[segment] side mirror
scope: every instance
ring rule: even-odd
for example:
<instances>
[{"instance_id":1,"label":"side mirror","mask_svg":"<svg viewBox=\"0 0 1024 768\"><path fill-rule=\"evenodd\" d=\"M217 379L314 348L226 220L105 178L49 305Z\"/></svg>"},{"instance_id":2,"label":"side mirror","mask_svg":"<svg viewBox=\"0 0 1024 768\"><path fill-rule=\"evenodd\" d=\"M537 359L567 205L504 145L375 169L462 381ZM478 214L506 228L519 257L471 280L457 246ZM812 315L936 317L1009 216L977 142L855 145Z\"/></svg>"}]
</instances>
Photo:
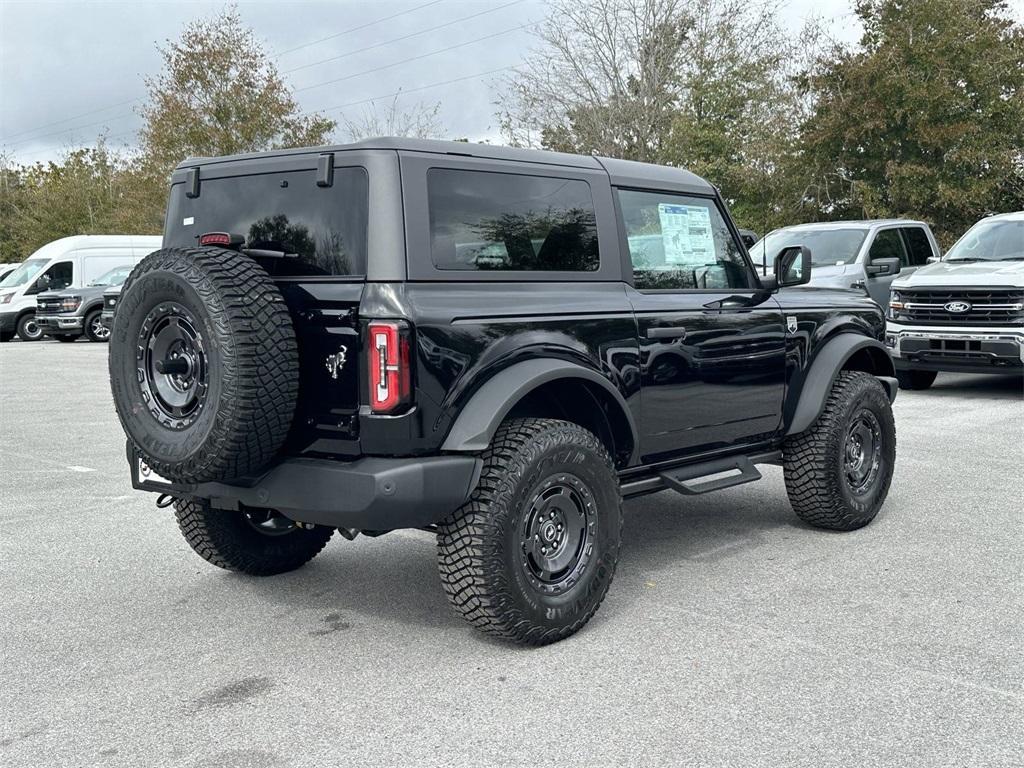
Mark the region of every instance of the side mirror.
<instances>
[{"instance_id":1,"label":"side mirror","mask_svg":"<svg viewBox=\"0 0 1024 768\"><path fill-rule=\"evenodd\" d=\"M787 287L803 285L809 283L811 278L811 259L812 255L810 249L804 246L791 246L784 249L775 257L773 271L778 287Z\"/></svg>"},{"instance_id":2,"label":"side mirror","mask_svg":"<svg viewBox=\"0 0 1024 768\"><path fill-rule=\"evenodd\" d=\"M895 275L901 273L901 265L899 257L886 257L884 258L874 258L866 267L866 272L868 276L878 277L882 276Z\"/></svg>"},{"instance_id":3,"label":"side mirror","mask_svg":"<svg viewBox=\"0 0 1024 768\"><path fill-rule=\"evenodd\" d=\"M926 263L929 264L941 262L941 256L931 256L926 259Z\"/></svg>"},{"instance_id":4,"label":"side mirror","mask_svg":"<svg viewBox=\"0 0 1024 768\"><path fill-rule=\"evenodd\" d=\"M757 238L753 235L749 233L741 233L741 240L746 248L748 249L752 248L757 241Z\"/></svg>"}]
</instances>

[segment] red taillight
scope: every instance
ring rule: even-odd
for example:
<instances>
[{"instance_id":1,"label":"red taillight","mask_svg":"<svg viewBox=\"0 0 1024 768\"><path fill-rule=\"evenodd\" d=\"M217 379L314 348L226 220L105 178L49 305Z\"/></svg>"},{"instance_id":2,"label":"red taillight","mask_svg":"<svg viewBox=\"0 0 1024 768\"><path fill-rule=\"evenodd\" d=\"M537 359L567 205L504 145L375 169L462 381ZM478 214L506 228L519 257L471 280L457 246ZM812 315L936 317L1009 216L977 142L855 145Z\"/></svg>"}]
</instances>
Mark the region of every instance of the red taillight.
<instances>
[{"instance_id":1,"label":"red taillight","mask_svg":"<svg viewBox=\"0 0 1024 768\"><path fill-rule=\"evenodd\" d=\"M370 382L370 408L373 413L394 413L408 405L411 397L411 366L408 327L405 323L390 321L375 321L368 324L368 362Z\"/></svg>"}]
</instances>

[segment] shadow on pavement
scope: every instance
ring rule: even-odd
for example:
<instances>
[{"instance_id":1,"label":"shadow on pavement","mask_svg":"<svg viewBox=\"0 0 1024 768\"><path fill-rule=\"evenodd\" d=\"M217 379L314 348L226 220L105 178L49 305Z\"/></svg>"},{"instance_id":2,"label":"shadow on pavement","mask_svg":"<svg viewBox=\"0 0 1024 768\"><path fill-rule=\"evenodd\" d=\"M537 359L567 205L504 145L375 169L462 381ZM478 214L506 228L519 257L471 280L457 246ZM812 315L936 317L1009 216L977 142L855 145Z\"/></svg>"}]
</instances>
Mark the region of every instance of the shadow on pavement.
<instances>
[{"instance_id":1,"label":"shadow on pavement","mask_svg":"<svg viewBox=\"0 0 1024 768\"><path fill-rule=\"evenodd\" d=\"M928 390L901 390L900 396L916 397L955 398L1015 399L1024 398L1024 376L1018 375L980 374L954 374L940 373L933 384Z\"/></svg>"}]
</instances>

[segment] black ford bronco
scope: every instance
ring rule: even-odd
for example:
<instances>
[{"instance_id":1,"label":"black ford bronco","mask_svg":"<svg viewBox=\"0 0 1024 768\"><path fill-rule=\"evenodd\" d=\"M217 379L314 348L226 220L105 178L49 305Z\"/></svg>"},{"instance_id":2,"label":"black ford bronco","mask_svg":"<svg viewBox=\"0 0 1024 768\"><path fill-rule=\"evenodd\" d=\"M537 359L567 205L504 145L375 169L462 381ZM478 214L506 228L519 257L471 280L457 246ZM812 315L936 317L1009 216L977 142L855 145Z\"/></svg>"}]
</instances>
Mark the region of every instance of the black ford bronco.
<instances>
[{"instance_id":1,"label":"black ford bronco","mask_svg":"<svg viewBox=\"0 0 1024 768\"><path fill-rule=\"evenodd\" d=\"M133 485L173 503L182 534L201 557L222 568L263 576L296 569L320 552L336 529L346 538L414 527L436 533L441 580L455 610L481 630L522 643L540 645L569 636L589 621L609 588L619 555L622 499L667 489L691 496L759 479L758 465L781 463L791 504L799 517L814 526L849 531L872 521L887 495L895 461L895 428L890 404L898 391L878 305L849 291L780 288L807 283L811 253L798 245L776 255L773 276L758 277L717 189L684 170L610 159L448 142L380 139L345 146L188 160L173 173L163 248L140 262L124 285L113 325L109 363L114 400L125 431Z\"/></svg>"}]
</instances>

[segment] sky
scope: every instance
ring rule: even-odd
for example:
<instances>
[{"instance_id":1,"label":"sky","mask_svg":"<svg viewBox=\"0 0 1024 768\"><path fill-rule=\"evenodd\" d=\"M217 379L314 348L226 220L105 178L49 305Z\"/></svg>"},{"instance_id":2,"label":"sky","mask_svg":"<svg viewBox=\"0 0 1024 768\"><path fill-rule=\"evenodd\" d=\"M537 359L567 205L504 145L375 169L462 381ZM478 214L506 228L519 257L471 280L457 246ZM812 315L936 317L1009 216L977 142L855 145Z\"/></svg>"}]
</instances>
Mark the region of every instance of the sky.
<instances>
[{"instance_id":1,"label":"sky","mask_svg":"<svg viewBox=\"0 0 1024 768\"><path fill-rule=\"evenodd\" d=\"M247 2L238 2L242 19L264 43L304 111L322 110L343 125L345 118L357 121L366 110L387 108L400 88L399 108L440 103L439 120L447 135L478 140L498 137L495 101L500 98L500 77L522 61L535 41L525 27L545 17L545 0L359 0ZM0 151L19 163L54 160L71 147L91 143L103 132L113 146L132 147L140 121L135 112L145 94L143 78L158 73L161 64L157 45L178 37L187 21L219 12L224 2L204 0L149 2L63 2L0 0ZM810 14L821 16L837 38L854 41L859 33L848 0L783 0L780 18L785 27L796 31ZM345 81L320 85L344 77Z\"/></svg>"}]
</instances>

